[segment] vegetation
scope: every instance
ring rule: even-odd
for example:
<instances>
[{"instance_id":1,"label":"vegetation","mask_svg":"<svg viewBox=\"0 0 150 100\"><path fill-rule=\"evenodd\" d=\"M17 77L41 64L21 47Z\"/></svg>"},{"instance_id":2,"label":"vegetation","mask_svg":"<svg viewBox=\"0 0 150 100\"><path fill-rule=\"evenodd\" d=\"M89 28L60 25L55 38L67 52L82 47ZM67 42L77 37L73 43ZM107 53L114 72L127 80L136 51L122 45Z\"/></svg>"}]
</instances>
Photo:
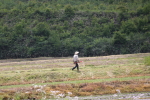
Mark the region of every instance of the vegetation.
<instances>
[{"instance_id":1,"label":"vegetation","mask_svg":"<svg viewBox=\"0 0 150 100\"><path fill-rule=\"evenodd\" d=\"M9 58L17 58L38 57L43 56L52 57L61 56L59 57L71 56L77 50L81 52L80 56L90 56L109 55L116 54L139 53L144 53L150 51L150 2L149 0L93 0L55 0L1 0L0 3L0 59Z\"/></svg>"},{"instance_id":2,"label":"vegetation","mask_svg":"<svg viewBox=\"0 0 150 100\"><path fill-rule=\"evenodd\" d=\"M66 97L70 93L72 93L68 96L84 96L94 95L113 94L117 93L118 88L122 93L141 92L145 92L150 91L149 78L150 80L150 69L145 63L145 58L148 58L150 55L150 53L142 53L138 54L115 55L107 56L87 57L79 58L83 63L79 63L80 69L79 74L76 70L72 71L71 69L74 65L71 57L65 58L55 58L47 57L37 58L15 59L0 60L0 71L1 69L0 78L0 99L13 99L17 100L22 99L42 99L44 98L49 99L54 98L53 91L57 91L56 95L60 94L64 94L62 98Z\"/></svg>"}]
</instances>

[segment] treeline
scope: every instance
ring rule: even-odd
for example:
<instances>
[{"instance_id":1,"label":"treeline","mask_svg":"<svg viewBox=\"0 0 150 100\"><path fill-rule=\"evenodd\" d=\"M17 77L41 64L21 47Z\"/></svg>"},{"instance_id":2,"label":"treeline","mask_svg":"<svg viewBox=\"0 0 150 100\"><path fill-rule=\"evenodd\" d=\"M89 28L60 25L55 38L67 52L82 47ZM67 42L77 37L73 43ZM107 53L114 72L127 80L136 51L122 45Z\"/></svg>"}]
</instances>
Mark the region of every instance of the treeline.
<instances>
[{"instance_id":1,"label":"treeline","mask_svg":"<svg viewBox=\"0 0 150 100\"><path fill-rule=\"evenodd\" d=\"M21 58L32 57L49 56L53 57L60 56L72 56L77 49L80 53L80 56L94 56L107 55L118 54L137 53L150 52L150 0L1 0L0 3L0 59L9 58Z\"/></svg>"}]
</instances>

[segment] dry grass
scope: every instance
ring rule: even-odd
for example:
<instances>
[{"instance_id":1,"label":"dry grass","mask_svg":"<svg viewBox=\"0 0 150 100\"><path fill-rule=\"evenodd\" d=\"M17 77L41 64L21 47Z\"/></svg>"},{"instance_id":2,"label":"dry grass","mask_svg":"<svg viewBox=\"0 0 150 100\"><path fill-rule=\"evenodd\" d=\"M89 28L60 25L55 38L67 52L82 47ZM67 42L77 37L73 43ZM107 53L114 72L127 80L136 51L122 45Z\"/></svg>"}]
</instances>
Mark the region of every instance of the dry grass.
<instances>
[{"instance_id":1,"label":"dry grass","mask_svg":"<svg viewBox=\"0 0 150 100\"><path fill-rule=\"evenodd\" d=\"M33 99L33 98L40 99L44 96L42 95L47 96L51 94L50 90L51 91L60 91L56 94L61 94L59 93L65 94L66 97L68 92L73 93L69 96L84 96L97 95L110 94L121 93L144 92L150 91L150 80L148 79L141 79L143 80L126 81L115 81L111 82L95 83L91 83L73 84L65 84L53 85L49 85L45 87L44 87L42 91L41 92L39 87L36 88L32 87L30 87L25 89L19 88L12 90L14 89L8 90L1 90L1 95L3 95L3 98L14 98L14 95L16 95L16 91L20 97L20 98L24 98L24 97L28 98ZM50 98L50 97L51 96L47 97ZM45 92L42 92L43 91Z\"/></svg>"},{"instance_id":2,"label":"dry grass","mask_svg":"<svg viewBox=\"0 0 150 100\"><path fill-rule=\"evenodd\" d=\"M0 78L0 85L3 86L17 85L28 84L47 83L48 82L59 82L77 80L103 79L107 80L109 78L120 78L130 77L135 76L133 77L144 76L149 76L150 74L150 68L144 65L144 58L148 56L150 56L150 53L140 53L142 54L138 54L116 55L107 56L91 57L82 57L79 59L83 61L80 65L80 73L75 72L77 71L72 71L71 69L74 65L72 62L72 57L64 58L40 58L18 59L14 59L0 60L0 71L1 69ZM81 96L90 95L109 94L116 93L116 89L119 89L122 93L131 92L150 91L149 79L141 79L143 80L125 81L117 81L105 83L93 83L71 84L64 84L49 86L45 87L44 91L46 92L46 95L50 94L50 90L51 91L57 90L64 94L71 91L72 95L70 96ZM43 94L43 93L39 92L36 92L37 89L30 87L26 88L14 88L16 89L11 88L8 90L4 88L0 90L0 95L3 95L0 98L13 98L13 96L20 98L41 98Z\"/></svg>"}]
</instances>

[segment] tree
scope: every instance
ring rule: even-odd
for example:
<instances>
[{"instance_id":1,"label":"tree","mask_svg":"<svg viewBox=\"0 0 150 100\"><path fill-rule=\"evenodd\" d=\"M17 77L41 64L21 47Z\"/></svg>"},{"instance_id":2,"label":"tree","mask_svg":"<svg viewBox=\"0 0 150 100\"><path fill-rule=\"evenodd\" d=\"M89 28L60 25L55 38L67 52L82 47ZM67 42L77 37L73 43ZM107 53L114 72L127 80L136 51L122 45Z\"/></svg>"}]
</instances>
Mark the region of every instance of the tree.
<instances>
[{"instance_id":1,"label":"tree","mask_svg":"<svg viewBox=\"0 0 150 100\"><path fill-rule=\"evenodd\" d=\"M99 39L95 39L92 44L92 51L94 56L101 55L107 55L112 53L111 49L112 51L112 40L114 39L110 38L97 38Z\"/></svg>"},{"instance_id":2,"label":"tree","mask_svg":"<svg viewBox=\"0 0 150 100\"><path fill-rule=\"evenodd\" d=\"M41 23L38 23L34 29L34 35L37 36L41 36L48 37L50 34L49 25L48 24L44 22L39 22Z\"/></svg>"},{"instance_id":3,"label":"tree","mask_svg":"<svg viewBox=\"0 0 150 100\"><path fill-rule=\"evenodd\" d=\"M114 43L113 41L114 45L121 45L126 44L127 41L124 34L119 33L121 32L116 32L114 35Z\"/></svg>"},{"instance_id":4,"label":"tree","mask_svg":"<svg viewBox=\"0 0 150 100\"><path fill-rule=\"evenodd\" d=\"M117 54L126 53L126 48L127 40L125 35L119 32L115 32L114 36L113 39L114 37L113 43L114 47L115 51L114 49L114 54Z\"/></svg>"},{"instance_id":5,"label":"tree","mask_svg":"<svg viewBox=\"0 0 150 100\"><path fill-rule=\"evenodd\" d=\"M69 18L73 17L75 15L75 11L74 10L71 6L72 5L67 5L65 8L65 16Z\"/></svg>"},{"instance_id":6,"label":"tree","mask_svg":"<svg viewBox=\"0 0 150 100\"><path fill-rule=\"evenodd\" d=\"M134 25L133 21L129 20L127 21L122 21L121 30L122 34L123 33L129 34L133 32L137 32L137 28L135 24Z\"/></svg>"},{"instance_id":7,"label":"tree","mask_svg":"<svg viewBox=\"0 0 150 100\"><path fill-rule=\"evenodd\" d=\"M120 22L124 20L124 21L128 19L129 18L128 9L124 6L118 6L120 7L116 8L120 10L119 14L119 18Z\"/></svg>"}]
</instances>

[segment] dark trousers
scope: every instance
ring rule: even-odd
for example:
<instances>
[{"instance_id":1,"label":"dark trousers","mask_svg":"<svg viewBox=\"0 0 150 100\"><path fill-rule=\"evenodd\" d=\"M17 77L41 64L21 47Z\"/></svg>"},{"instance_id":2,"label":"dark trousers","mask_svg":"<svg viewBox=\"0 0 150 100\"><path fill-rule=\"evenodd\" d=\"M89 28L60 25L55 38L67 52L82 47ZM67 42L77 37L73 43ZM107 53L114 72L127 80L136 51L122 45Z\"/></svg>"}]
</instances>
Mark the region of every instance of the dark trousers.
<instances>
[{"instance_id":1,"label":"dark trousers","mask_svg":"<svg viewBox=\"0 0 150 100\"><path fill-rule=\"evenodd\" d=\"M72 68L73 71L75 69L76 67L79 72L79 67L78 63L75 63L75 67Z\"/></svg>"}]
</instances>

